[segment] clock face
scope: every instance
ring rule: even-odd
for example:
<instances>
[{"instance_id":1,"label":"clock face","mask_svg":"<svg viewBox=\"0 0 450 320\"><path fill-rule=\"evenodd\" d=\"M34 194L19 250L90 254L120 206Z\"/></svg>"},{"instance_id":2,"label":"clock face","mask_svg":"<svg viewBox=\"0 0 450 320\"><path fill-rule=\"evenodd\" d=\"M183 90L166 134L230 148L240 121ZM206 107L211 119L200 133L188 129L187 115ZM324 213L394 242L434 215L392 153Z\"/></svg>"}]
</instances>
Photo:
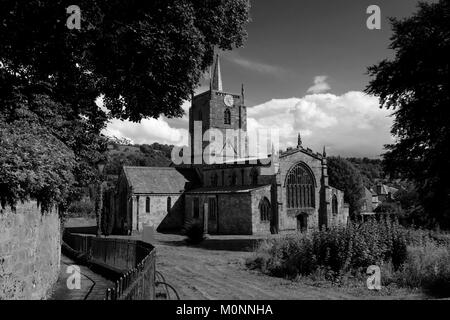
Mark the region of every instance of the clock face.
<instances>
[{"instance_id":1,"label":"clock face","mask_svg":"<svg viewBox=\"0 0 450 320\"><path fill-rule=\"evenodd\" d=\"M230 95L225 95L224 100L225 105L229 107L230 107L234 104L234 100L232 96Z\"/></svg>"}]
</instances>

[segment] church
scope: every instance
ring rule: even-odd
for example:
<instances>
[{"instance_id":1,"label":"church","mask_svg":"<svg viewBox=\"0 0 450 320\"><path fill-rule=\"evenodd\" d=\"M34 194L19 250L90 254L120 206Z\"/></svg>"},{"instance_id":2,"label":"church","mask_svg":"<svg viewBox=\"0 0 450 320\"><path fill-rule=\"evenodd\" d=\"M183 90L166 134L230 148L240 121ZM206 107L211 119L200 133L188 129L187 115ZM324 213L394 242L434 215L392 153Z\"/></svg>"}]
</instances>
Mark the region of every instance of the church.
<instances>
[{"instance_id":1,"label":"church","mask_svg":"<svg viewBox=\"0 0 450 320\"><path fill-rule=\"evenodd\" d=\"M197 221L203 225L205 233L228 235L258 235L291 232L305 232L309 230L347 224L349 210L348 205L344 201L344 192L329 185L325 149L321 154L303 146L299 134L297 147L278 152L272 148L267 154L250 155L247 137L247 111L244 101L244 89L240 94L223 92L219 56L215 60L210 82L210 89L193 97L189 113L189 128L190 138L189 149L186 153L191 160L186 163L174 164L170 167L123 167L114 196L109 197L110 204L105 207L113 211L115 228L121 233L139 232L146 225L150 225L159 231L180 231L187 221ZM207 162L197 150L203 150L212 142L232 151L221 154L222 161ZM243 137L234 137L234 141L227 141L226 131L233 130ZM199 134L210 138L196 143L195 136ZM213 135L206 134L212 131L221 133L219 142ZM243 142L238 149L234 143L239 140Z\"/></svg>"}]
</instances>

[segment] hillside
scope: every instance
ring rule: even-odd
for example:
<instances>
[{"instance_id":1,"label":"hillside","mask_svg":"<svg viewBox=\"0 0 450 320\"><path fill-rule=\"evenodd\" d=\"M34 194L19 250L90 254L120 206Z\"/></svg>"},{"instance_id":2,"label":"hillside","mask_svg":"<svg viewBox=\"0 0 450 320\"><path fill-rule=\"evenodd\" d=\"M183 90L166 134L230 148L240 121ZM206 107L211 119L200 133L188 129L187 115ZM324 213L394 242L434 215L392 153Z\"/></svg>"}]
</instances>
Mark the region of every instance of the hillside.
<instances>
[{"instance_id":1,"label":"hillside","mask_svg":"<svg viewBox=\"0 0 450 320\"><path fill-rule=\"evenodd\" d=\"M120 172L122 166L151 166L149 167L161 166L165 167L170 165L171 162L170 157L173 146L154 143L150 145L146 144L140 145L124 145L111 142L108 147L108 162L105 168L105 174L109 176L117 176Z\"/></svg>"},{"instance_id":2,"label":"hillside","mask_svg":"<svg viewBox=\"0 0 450 320\"><path fill-rule=\"evenodd\" d=\"M361 175L363 180L363 184L367 187L373 187L379 180L384 181L386 178L382 165L382 160L378 159L360 158L347 158L347 160L353 164L359 171Z\"/></svg>"}]
</instances>

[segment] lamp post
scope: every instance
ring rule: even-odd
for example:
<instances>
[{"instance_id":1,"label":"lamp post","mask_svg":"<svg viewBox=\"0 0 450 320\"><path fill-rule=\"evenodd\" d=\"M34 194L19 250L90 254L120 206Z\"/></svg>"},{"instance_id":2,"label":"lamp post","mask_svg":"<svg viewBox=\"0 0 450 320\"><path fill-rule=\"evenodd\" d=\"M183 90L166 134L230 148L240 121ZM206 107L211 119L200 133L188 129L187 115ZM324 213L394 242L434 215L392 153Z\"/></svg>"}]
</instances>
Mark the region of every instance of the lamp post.
<instances>
[{"instance_id":1,"label":"lamp post","mask_svg":"<svg viewBox=\"0 0 450 320\"><path fill-rule=\"evenodd\" d=\"M102 232L101 233L102 220L103 198L103 173L106 163L104 160L101 160L97 162L97 167L99 174L99 179L97 189L97 203L96 207L97 211L96 213L97 223L97 236L101 236Z\"/></svg>"}]
</instances>

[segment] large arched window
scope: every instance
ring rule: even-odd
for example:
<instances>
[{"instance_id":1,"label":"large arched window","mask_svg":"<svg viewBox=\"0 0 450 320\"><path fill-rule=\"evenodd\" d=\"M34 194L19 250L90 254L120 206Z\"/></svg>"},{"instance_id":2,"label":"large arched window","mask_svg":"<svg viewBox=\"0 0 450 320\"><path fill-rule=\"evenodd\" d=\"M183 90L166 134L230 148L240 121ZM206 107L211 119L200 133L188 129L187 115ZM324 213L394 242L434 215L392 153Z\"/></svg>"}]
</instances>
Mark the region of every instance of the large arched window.
<instances>
[{"instance_id":1,"label":"large arched window","mask_svg":"<svg viewBox=\"0 0 450 320\"><path fill-rule=\"evenodd\" d=\"M315 208L315 185L314 178L312 174L305 165L300 163L292 167L287 176L286 181L287 204L287 208Z\"/></svg>"},{"instance_id":2,"label":"large arched window","mask_svg":"<svg viewBox=\"0 0 450 320\"><path fill-rule=\"evenodd\" d=\"M231 113L229 109L227 108L224 112L224 124L231 124Z\"/></svg>"},{"instance_id":3,"label":"large arched window","mask_svg":"<svg viewBox=\"0 0 450 320\"><path fill-rule=\"evenodd\" d=\"M335 195L333 195L332 200L332 214L337 214L338 212L338 203L337 196Z\"/></svg>"},{"instance_id":4,"label":"large arched window","mask_svg":"<svg viewBox=\"0 0 450 320\"><path fill-rule=\"evenodd\" d=\"M268 222L270 221L271 211L270 204L269 200L265 197L260 201L259 205L260 215L261 222Z\"/></svg>"}]
</instances>

